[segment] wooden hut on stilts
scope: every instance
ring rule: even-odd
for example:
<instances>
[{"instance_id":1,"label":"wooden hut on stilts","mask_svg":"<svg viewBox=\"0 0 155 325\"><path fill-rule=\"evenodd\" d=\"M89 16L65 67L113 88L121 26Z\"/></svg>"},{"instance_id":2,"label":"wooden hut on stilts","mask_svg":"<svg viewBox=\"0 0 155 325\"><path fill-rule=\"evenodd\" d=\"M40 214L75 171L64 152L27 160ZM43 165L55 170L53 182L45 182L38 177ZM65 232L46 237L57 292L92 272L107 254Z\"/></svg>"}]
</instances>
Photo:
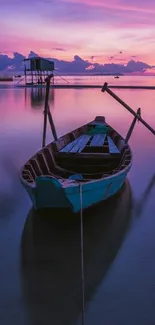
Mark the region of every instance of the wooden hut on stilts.
<instances>
[{"instance_id":1,"label":"wooden hut on stilts","mask_svg":"<svg viewBox=\"0 0 155 325\"><path fill-rule=\"evenodd\" d=\"M45 84L45 80L49 74L53 73L54 69L54 62L43 58L41 57L34 57L32 58L24 59L24 69L25 81L25 85L41 85ZM54 77L53 75L52 82L54 85Z\"/></svg>"}]
</instances>

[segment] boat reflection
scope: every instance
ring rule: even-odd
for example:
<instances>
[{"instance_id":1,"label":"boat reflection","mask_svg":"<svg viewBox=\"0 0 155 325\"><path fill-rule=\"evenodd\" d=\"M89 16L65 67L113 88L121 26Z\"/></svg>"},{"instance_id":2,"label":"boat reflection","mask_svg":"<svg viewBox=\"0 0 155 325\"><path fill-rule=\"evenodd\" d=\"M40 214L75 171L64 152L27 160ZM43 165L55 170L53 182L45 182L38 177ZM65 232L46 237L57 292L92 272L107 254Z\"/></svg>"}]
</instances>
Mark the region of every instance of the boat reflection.
<instances>
[{"instance_id":1,"label":"boat reflection","mask_svg":"<svg viewBox=\"0 0 155 325\"><path fill-rule=\"evenodd\" d=\"M134 206L134 210L133 211L135 215L136 218L140 218L142 214L144 208L151 193L151 192L153 189L155 185L155 174L153 174L147 186L144 191L139 200L135 202Z\"/></svg>"},{"instance_id":2,"label":"boat reflection","mask_svg":"<svg viewBox=\"0 0 155 325\"><path fill-rule=\"evenodd\" d=\"M22 277L23 294L26 304L29 309L32 324L39 324L70 325L75 324L81 312L81 275L80 252L80 218L70 213L65 214L65 210L61 211L50 210L39 214L31 210L27 218L23 231L21 248L22 247L21 255L22 265L21 271ZM85 302L87 303L92 297L105 275L118 252L130 224L131 219L132 199L130 186L127 181L122 190L116 196L105 202L84 212L84 258L85 280Z\"/></svg>"}]
</instances>

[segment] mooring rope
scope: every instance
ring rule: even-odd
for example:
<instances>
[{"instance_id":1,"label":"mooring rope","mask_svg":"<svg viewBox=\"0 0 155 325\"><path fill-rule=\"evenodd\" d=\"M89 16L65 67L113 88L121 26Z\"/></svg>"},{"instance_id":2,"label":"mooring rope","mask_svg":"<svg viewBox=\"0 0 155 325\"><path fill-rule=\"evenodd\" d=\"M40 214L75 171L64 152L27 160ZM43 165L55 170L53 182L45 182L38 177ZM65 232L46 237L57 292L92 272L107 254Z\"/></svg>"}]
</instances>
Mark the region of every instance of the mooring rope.
<instances>
[{"instance_id":1,"label":"mooring rope","mask_svg":"<svg viewBox=\"0 0 155 325\"><path fill-rule=\"evenodd\" d=\"M83 235L83 210L82 193L82 183L79 183L80 195L80 238L81 256L81 278L82 296L82 325L85 325L85 286L84 269L84 252Z\"/></svg>"}]
</instances>

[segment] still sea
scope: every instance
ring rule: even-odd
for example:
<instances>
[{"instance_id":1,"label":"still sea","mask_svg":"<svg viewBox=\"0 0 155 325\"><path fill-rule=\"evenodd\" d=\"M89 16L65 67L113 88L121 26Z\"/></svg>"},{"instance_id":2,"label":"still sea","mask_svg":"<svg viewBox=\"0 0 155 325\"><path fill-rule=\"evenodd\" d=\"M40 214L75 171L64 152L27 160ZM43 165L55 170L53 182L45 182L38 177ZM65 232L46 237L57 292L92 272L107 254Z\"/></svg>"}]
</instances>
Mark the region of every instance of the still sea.
<instances>
[{"instance_id":1,"label":"still sea","mask_svg":"<svg viewBox=\"0 0 155 325\"><path fill-rule=\"evenodd\" d=\"M31 88L15 87L10 83L0 83L0 90L0 264L0 325L81 325L81 279L80 248L80 219L71 215L67 215L65 210L61 213L51 210L40 215L33 211L32 205L27 194L20 184L19 176L20 168L41 146L43 125L43 112L45 96L45 89L35 87ZM125 184L120 193L108 201L84 213L84 259L85 281L85 325L155 325L155 136L139 122L136 126L129 142L133 153L133 164ZM60 136L73 129L92 120L97 115L104 115L108 123L125 136L133 119L132 115L109 95L97 89L51 89L49 104L58 135ZM136 111L140 107L142 111L142 116L155 130L155 90L149 90L113 89L114 92ZM106 80L109 84L132 85L155 85L155 76L123 76L119 78L100 76L87 77L77 76L65 76L66 81L57 76L56 83L89 84L103 84ZM47 142L53 141L51 131L48 126Z\"/></svg>"}]
</instances>

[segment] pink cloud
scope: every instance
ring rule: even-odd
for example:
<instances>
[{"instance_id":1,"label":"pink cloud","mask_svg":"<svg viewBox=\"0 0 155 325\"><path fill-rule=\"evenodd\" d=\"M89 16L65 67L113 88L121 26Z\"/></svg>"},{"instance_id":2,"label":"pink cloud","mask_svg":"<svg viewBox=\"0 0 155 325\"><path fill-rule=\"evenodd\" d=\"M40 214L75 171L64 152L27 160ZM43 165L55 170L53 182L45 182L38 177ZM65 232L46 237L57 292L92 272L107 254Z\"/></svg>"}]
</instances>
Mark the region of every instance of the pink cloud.
<instances>
[{"instance_id":1,"label":"pink cloud","mask_svg":"<svg viewBox=\"0 0 155 325\"><path fill-rule=\"evenodd\" d=\"M89 6L98 7L115 10L115 9L119 10L128 11L132 11L148 13L152 14L155 13L155 3L154 3L152 1L150 9L148 6L148 2L147 1L147 6L141 1L137 2L137 4L123 3L122 1L116 0L108 0L110 1L102 0L62 0L65 2L78 3L85 4ZM154 6L152 5L154 4Z\"/></svg>"},{"instance_id":2,"label":"pink cloud","mask_svg":"<svg viewBox=\"0 0 155 325\"><path fill-rule=\"evenodd\" d=\"M30 50L32 50L40 55L54 57L61 59L70 60L77 54L86 59L94 56L93 62L97 61L101 63L110 62L109 58L113 56L115 61L126 62L134 55L140 60L153 64L155 47L154 37L155 19L155 4L154 0L120 0L59 0L55 1L47 0L33 0L32 7L37 9L35 11L31 10L30 0L25 1L15 0L2 0L0 15L0 52L5 52L16 51L27 55ZM123 55L116 58L116 54L119 50L123 50Z\"/></svg>"},{"instance_id":3,"label":"pink cloud","mask_svg":"<svg viewBox=\"0 0 155 325\"><path fill-rule=\"evenodd\" d=\"M64 42L65 43L60 43L56 41L46 40L39 40L37 37L36 39L29 37L16 36L12 37L11 35L6 37L6 35L4 35L1 39L0 48L0 52L4 53L13 52L17 51L22 53L26 56L28 52L33 49L36 52L41 55L58 55L58 53L57 49L62 48L67 52L73 51L74 49L74 53L79 50L84 46L82 44L74 43L68 44ZM62 56L66 56L67 54L62 53Z\"/></svg>"}]
</instances>

